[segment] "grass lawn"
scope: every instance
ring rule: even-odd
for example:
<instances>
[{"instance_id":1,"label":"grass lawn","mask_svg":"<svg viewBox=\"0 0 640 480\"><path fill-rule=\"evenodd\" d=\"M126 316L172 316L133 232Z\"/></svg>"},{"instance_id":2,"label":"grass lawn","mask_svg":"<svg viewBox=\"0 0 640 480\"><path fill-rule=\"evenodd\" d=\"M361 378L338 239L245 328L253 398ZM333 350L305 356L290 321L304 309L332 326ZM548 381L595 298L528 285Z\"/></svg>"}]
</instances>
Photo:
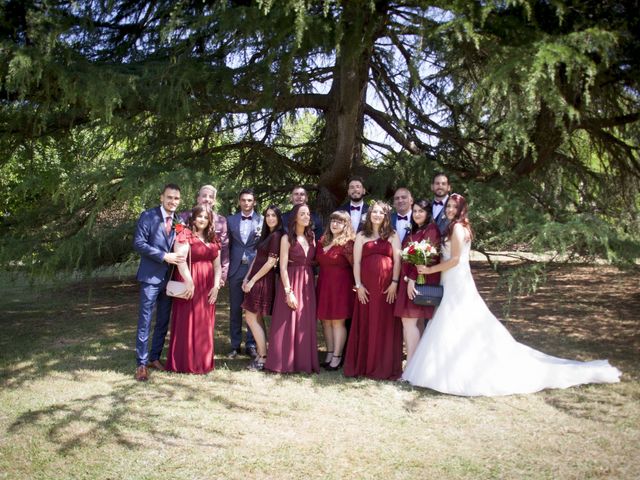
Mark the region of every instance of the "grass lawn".
<instances>
[{"instance_id":1,"label":"grass lawn","mask_svg":"<svg viewBox=\"0 0 640 480\"><path fill-rule=\"evenodd\" d=\"M218 304L216 332L216 370L205 376L183 375L152 371L149 383L134 382L134 339L137 314L137 286L132 278L94 280L62 287L30 286L4 279L0 301L0 479L42 479L289 478L363 479L490 478L640 478L640 334L639 329L640 295L637 272L622 273L604 267L575 266L556 269L536 295L516 300L505 323L517 339L553 355L582 359L608 358L623 371L623 382L613 385L594 385L498 398L459 398L392 382L345 379L340 372L324 372L318 375L278 375L244 371L248 358L228 359L226 291ZM477 263L473 270L480 289L493 311L500 314L504 295L496 286L496 274Z\"/></svg>"}]
</instances>

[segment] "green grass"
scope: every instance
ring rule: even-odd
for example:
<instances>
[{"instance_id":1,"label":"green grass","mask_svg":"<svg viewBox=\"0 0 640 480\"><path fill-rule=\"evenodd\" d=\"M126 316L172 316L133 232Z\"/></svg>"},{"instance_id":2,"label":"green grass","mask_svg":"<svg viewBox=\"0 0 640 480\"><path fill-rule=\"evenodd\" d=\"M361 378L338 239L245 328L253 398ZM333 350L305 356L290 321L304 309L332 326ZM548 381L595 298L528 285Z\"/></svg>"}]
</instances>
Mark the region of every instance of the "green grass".
<instances>
[{"instance_id":1,"label":"green grass","mask_svg":"<svg viewBox=\"0 0 640 480\"><path fill-rule=\"evenodd\" d=\"M276 375L244 371L249 359L226 360L228 307L225 296L218 307L216 334L216 370L205 376L153 372L149 383L135 383L133 346L137 307L137 287L132 280L95 280L58 289L5 283L0 304L0 383L0 478L29 479L292 478L360 479L489 478L640 478L640 398L637 319L638 294L632 292L626 308L619 303L609 315L589 297L581 300L573 286L559 286L565 279L561 276L548 287L555 293L553 306L546 301L544 288L533 299L521 299L507 324L519 339L552 353L575 358L599 358L606 355L625 372L622 384L597 385L500 398L459 398L391 382L345 379L338 371L316 375ZM481 291L489 296L496 281L486 270L479 275ZM622 333L612 328L612 316L618 319ZM603 338L601 322L606 322L609 337Z\"/></svg>"}]
</instances>

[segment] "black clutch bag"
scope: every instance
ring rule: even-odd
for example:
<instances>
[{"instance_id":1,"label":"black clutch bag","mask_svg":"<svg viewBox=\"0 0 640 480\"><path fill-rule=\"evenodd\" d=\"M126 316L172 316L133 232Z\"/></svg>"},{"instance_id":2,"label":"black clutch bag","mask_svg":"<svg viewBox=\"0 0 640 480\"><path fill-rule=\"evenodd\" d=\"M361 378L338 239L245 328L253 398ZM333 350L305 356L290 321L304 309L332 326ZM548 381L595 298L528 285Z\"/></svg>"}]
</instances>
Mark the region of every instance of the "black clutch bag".
<instances>
[{"instance_id":1,"label":"black clutch bag","mask_svg":"<svg viewBox=\"0 0 640 480\"><path fill-rule=\"evenodd\" d=\"M443 287L440 285L416 284L415 287L418 293L413 299L413 303L417 305L424 306L437 306L440 304L443 294Z\"/></svg>"}]
</instances>

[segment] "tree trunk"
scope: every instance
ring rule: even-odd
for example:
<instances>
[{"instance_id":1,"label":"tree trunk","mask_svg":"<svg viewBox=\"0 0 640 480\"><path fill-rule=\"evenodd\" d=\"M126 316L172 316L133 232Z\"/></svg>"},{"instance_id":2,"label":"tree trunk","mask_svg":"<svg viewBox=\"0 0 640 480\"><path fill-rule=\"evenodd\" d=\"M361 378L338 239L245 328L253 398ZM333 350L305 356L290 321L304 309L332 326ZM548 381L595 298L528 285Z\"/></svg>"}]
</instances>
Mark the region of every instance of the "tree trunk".
<instances>
[{"instance_id":1,"label":"tree trunk","mask_svg":"<svg viewBox=\"0 0 640 480\"><path fill-rule=\"evenodd\" d=\"M327 216L345 197L347 180L354 168L362 164L362 137L364 125L364 109L369 75L370 61L376 33L382 24L384 13L379 10L372 10L366 1L350 1L345 3L341 19L344 35L341 39L334 69L334 77L329 96L329 106L325 111L325 125L322 137L320 155L321 170L318 185L317 208L321 216Z\"/></svg>"}]
</instances>

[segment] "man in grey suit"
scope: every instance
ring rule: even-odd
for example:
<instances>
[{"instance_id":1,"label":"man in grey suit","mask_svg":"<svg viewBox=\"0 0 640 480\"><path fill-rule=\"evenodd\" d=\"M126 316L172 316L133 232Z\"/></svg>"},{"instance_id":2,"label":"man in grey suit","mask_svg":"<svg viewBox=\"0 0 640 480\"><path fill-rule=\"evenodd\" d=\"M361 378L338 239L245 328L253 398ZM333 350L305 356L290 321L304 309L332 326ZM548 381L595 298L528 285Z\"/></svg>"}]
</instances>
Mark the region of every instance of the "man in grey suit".
<instances>
[{"instance_id":1,"label":"man in grey suit","mask_svg":"<svg viewBox=\"0 0 640 480\"><path fill-rule=\"evenodd\" d=\"M441 236L444 236L448 227L449 222L445 214L444 207L448 199L451 188L448 176L442 172L438 172L434 175L431 186L431 189L434 195L434 198L432 202L432 217L440 232Z\"/></svg>"},{"instance_id":2,"label":"man in grey suit","mask_svg":"<svg viewBox=\"0 0 640 480\"><path fill-rule=\"evenodd\" d=\"M165 369L160 359L168 327L171 308L171 298L166 295L165 288L169 273L169 265L177 265L186 261L186 256L171 252L175 236L174 222L176 218L176 210L180 202L180 188L174 184L166 184L160 197L160 206L143 211L137 223L132 247L142 256L136 278L140 284L140 302L136 341L136 353L137 367L134 379L145 382L148 378L148 367L160 369ZM150 354L148 350L148 343L154 306L156 307L156 319Z\"/></svg>"},{"instance_id":3,"label":"man in grey suit","mask_svg":"<svg viewBox=\"0 0 640 480\"><path fill-rule=\"evenodd\" d=\"M252 189L246 188L241 191L238 197L240 212L227 218L230 252L228 279L230 304L230 334L231 350L227 358L236 358L241 352L243 315L241 306L244 299L244 293L242 289L242 284L251 263L256 254L256 249L260 236L263 220L262 216L255 211L255 196ZM257 355L255 343L251 331L247 327L245 346L245 352L253 358Z\"/></svg>"}]
</instances>

